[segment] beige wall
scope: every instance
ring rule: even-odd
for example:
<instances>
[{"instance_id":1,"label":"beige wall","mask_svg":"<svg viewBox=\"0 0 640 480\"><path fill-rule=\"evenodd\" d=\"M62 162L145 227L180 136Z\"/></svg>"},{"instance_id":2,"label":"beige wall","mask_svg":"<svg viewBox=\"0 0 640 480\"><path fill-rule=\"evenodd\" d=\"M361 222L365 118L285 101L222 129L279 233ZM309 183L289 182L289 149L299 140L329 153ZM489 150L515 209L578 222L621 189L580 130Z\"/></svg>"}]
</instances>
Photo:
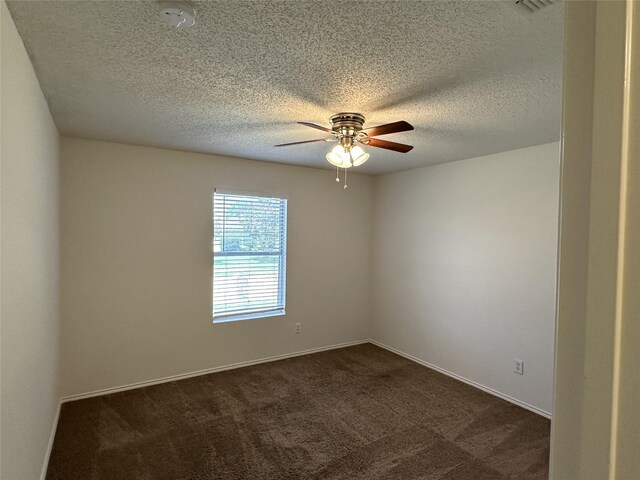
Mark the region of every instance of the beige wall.
<instances>
[{"instance_id":1,"label":"beige wall","mask_svg":"<svg viewBox=\"0 0 640 480\"><path fill-rule=\"evenodd\" d=\"M368 336L370 243L373 193L371 177L351 174L349 190L337 185L332 171L62 137L62 287L64 395L71 395L271 356L363 339ZM282 194L288 197L288 267L286 316L217 324L211 323L212 215L212 194L215 187L243 191ZM294 323L302 323L302 334L294 334Z\"/></svg>"},{"instance_id":2,"label":"beige wall","mask_svg":"<svg viewBox=\"0 0 640 480\"><path fill-rule=\"evenodd\" d=\"M560 145L554 143L377 177L376 190L372 301L372 338L431 364L547 412L551 412L552 398L557 228L558 221ZM513 373L514 359L525 360L525 375Z\"/></svg>"},{"instance_id":3,"label":"beige wall","mask_svg":"<svg viewBox=\"0 0 640 480\"><path fill-rule=\"evenodd\" d=\"M552 423L552 450L551 477L555 480L634 480L640 477L640 416L638 409L640 374L638 287L640 280L638 257L638 221L640 181L640 151L637 138L640 49L640 9L637 1L614 2L568 2L566 11L565 74L563 161L559 277L555 417Z\"/></svg>"},{"instance_id":4,"label":"beige wall","mask_svg":"<svg viewBox=\"0 0 640 480\"><path fill-rule=\"evenodd\" d=\"M5 4L1 1L1 120L1 274L1 474L3 480L32 480L40 477L59 401L58 382L58 347L59 333L58 294L59 254L58 229L58 135L26 52Z\"/></svg>"},{"instance_id":5,"label":"beige wall","mask_svg":"<svg viewBox=\"0 0 640 480\"><path fill-rule=\"evenodd\" d=\"M558 282L554 418L552 423L551 478L555 480L580 479L580 454L582 431L581 425L582 417L585 327L589 241L589 229L591 168L590 161L592 153L591 142L593 110L594 58L593 52L595 39L595 2L566 2L565 53L563 101L563 133L562 152L559 262Z\"/></svg>"},{"instance_id":6,"label":"beige wall","mask_svg":"<svg viewBox=\"0 0 640 480\"><path fill-rule=\"evenodd\" d=\"M615 434L617 447L615 452L616 470L619 479L632 478L640 475L640 457L637 453L640 449L640 410L637 405L640 397L640 348L640 282L640 136L631 134L629 138L627 165L625 169L624 180L627 186L626 201L623 214L625 218L624 289L621 308L622 319L620 329L619 402L617 416L618 427ZM640 132L640 49L640 6L635 2L633 14L633 37L631 41L636 53L629 68L630 78L628 93L629 109L629 132Z\"/></svg>"}]
</instances>

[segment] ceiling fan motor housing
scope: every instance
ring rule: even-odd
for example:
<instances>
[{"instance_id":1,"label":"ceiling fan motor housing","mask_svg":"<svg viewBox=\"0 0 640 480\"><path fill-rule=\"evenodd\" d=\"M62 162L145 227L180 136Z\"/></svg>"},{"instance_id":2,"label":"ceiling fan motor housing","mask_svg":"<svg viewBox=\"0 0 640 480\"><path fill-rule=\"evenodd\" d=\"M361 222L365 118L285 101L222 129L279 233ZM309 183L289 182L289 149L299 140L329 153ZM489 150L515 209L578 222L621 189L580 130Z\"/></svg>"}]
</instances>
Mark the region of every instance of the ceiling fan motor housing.
<instances>
[{"instance_id":1,"label":"ceiling fan motor housing","mask_svg":"<svg viewBox=\"0 0 640 480\"><path fill-rule=\"evenodd\" d=\"M357 113L340 113L330 117L330 122L333 132L342 137L353 138L362 130L365 120L364 115Z\"/></svg>"}]
</instances>

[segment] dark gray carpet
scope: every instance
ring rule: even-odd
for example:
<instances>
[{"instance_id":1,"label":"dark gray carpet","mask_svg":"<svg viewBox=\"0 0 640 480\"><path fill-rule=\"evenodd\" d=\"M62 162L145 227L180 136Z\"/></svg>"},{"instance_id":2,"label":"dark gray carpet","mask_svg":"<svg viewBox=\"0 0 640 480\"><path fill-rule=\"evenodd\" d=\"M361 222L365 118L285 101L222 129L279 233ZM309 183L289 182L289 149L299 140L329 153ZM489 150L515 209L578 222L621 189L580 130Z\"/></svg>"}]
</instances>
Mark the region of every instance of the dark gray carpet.
<instances>
[{"instance_id":1,"label":"dark gray carpet","mask_svg":"<svg viewBox=\"0 0 640 480\"><path fill-rule=\"evenodd\" d=\"M370 344L366 344L84 400L64 403L49 465L47 480L104 480L120 479L165 480L360 479L543 479L547 477L550 422L537 415Z\"/></svg>"}]
</instances>

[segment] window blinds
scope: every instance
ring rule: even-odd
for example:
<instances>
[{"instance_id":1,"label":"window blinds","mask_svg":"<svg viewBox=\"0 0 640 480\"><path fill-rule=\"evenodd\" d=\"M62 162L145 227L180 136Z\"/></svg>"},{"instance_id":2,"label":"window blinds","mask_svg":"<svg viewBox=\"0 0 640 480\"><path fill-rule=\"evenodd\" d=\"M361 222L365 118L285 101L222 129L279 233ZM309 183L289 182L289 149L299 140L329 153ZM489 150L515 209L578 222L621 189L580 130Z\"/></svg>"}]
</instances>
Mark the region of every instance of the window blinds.
<instances>
[{"instance_id":1,"label":"window blinds","mask_svg":"<svg viewBox=\"0 0 640 480\"><path fill-rule=\"evenodd\" d=\"M249 318L271 314L284 313L286 280L286 229L287 199L215 192L214 197L214 232L213 315L214 319L222 320L245 316Z\"/></svg>"}]
</instances>

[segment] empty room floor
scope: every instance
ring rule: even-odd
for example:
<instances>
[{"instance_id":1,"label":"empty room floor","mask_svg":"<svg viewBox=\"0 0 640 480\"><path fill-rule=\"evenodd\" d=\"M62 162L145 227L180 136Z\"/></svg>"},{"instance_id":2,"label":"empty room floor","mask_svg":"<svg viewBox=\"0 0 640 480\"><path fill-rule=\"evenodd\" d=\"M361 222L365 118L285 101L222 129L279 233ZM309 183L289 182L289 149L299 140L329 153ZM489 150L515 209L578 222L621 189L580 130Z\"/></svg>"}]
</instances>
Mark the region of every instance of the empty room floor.
<instances>
[{"instance_id":1,"label":"empty room floor","mask_svg":"<svg viewBox=\"0 0 640 480\"><path fill-rule=\"evenodd\" d=\"M550 422L542 417L371 344L365 344L263 364L63 404L48 471L48 480L165 479L169 480L228 479L474 479L547 479Z\"/></svg>"}]
</instances>

